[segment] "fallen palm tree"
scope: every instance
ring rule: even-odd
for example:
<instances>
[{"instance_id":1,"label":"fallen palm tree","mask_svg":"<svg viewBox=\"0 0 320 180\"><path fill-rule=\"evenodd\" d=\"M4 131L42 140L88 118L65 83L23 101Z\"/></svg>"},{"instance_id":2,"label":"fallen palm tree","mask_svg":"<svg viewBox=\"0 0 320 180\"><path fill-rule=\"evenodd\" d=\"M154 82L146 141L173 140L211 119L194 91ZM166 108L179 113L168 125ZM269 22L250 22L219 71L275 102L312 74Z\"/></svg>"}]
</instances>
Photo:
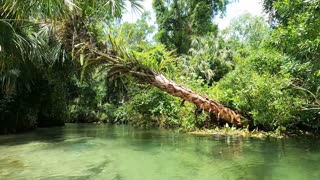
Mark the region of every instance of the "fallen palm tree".
<instances>
[{"instance_id":1,"label":"fallen palm tree","mask_svg":"<svg viewBox=\"0 0 320 180\"><path fill-rule=\"evenodd\" d=\"M109 76L117 76L130 75L167 93L174 96L190 102L194 104L202 110L212 114L217 120L240 126L242 125L241 116L239 112L233 110L214 100L193 91L167 78L163 72L168 72L168 66L172 66L172 53L165 50L164 46L155 46L159 48L145 47L139 48L139 51L135 51L125 47L124 42L121 38L116 38L109 36L109 38L105 39L104 43L98 42L97 38L90 31L86 26L82 19L75 15L71 20L65 22L60 38L68 52L72 52L73 59L80 60L80 64L84 67L95 65L106 67Z\"/></svg>"},{"instance_id":2,"label":"fallen palm tree","mask_svg":"<svg viewBox=\"0 0 320 180\"><path fill-rule=\"evenodd\" d=\"M127 74L132 76L142 81L158 88L166 92L171 95L178 97L184 100L192 103L202 110L210 113L214 115L218 121L222 121L228 123L238 125L242 125L241 116L239 113L223 105L217 101L211 99L182 86L171 80L165 77L162 73L149 66L144 63L143 57L140 56L138 52L130 51L111 40L111 49L103 52L100 51L96 48L90 50L97 55L93 58L91 58L92 62L98 62L104 64L108 67L109 73L110 76L115 75L122 75ZM161 67L163 63L157 65Z\"/></svg>"}]
</instances>

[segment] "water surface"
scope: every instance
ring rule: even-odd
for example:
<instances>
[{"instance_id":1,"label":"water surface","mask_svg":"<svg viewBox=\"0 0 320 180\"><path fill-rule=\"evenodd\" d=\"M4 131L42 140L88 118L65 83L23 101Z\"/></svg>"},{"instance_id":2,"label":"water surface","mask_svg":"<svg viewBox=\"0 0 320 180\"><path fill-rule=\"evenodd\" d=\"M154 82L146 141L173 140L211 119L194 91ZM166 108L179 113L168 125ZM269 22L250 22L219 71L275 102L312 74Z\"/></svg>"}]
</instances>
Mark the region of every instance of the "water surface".
<instances>
[{"instance_id":1,"label":"water surface","mask_svg":"<svg viewBox=\"0 0 320 180\"><path fill-rule=\"evenodd\" d=\"M306 138L281 140L277 139L268 139L262 140L253 138L198 136L179 133L163 130L145 130L124 126L119 126L86 124L68 124L64 127L45 129L39 129L33 132L18 135L0 136L0 179L87 179L126 180L200 180L231 179L257 179L261 180L280 179L320 179L320 140L311 140Z\"/></svg>"}]
</instances>

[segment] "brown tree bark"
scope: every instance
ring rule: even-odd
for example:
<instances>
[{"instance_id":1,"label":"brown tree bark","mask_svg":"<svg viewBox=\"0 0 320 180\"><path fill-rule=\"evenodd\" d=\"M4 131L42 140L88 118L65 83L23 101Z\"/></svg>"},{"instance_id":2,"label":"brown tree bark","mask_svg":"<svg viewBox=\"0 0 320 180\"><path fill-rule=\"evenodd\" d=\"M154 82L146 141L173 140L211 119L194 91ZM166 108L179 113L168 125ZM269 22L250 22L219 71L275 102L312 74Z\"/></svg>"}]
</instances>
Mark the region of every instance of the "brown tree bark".
<instances>
[{"instance_id":1,"label":"brown tree bark","mask_svg":"<svg viewBox=\"0 0 320 180\"><path fill-rule=\"evenodd\" d=\"M164 76L161 74L156 74L152 77L148 78L142 77L144 78L140 78L138 77L142 75L134 72L131 72L132 75L166 92L171 95L182 98L182 99L190 102L194 104L203 110L213 114L217 117L218 120L221 120L231 124L242 125L241 121L240 114L216 101L204 96L197 93L189 89L178 84L173 81L168 79Z\"/></svg>"}]
</instances>

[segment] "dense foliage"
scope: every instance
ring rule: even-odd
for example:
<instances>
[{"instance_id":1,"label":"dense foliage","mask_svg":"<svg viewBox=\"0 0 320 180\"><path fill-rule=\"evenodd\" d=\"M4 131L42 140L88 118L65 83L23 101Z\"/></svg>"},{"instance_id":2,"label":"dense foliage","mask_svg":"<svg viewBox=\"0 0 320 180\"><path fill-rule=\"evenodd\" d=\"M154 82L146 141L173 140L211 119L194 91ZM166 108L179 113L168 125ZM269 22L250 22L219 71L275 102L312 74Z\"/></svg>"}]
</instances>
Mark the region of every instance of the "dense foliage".
<instances>
[{"instance_id":1,"label":"dense foliage","mask_svg":"<svg viewBox=\"0 0 320 180\"><path fill-rule=\"evenodd\" d=\"M166 45L169 50L176 50L178 54L187 53L190 47L191 41L190 41L192 36L202 36L208 33L217 33L217 26L212 22L212 18L221 12L224 13L226 8L226 5L230 2L227 0L174 0L169 1L161 0L153 0L153 6L156 13L157 22L159 30L157 36L158 41Z\"/></svg>"},{"instance_id":2,"label":"dense foliage","mask_svg":"<svg viewBox=\"0 0 320 180\"><path fill-rule=\"evenodd\" d=\"M264 0L264 9L269 15L269 25L263 18L245 14L233 20L227 29L219 30L212 20L216 15L225 13L226 5L231 2L223 0L153 1L158 29L147 23L150 16L147 12L135 23L118 23L125 10L125 1L87 0L83 1L71 0L62 1L54 0L49 1L29 0L27 4L20 1L2 0L0 7L0 133L16 132L43 126L62 125L66 122L96 122L125 123L145 127L181 128L183 130L194 130L198 128L211 128L220 124L214 116L203 112L200 108L164 92L130 76L126 76L127 66L134 66L133 71L144 73L148 70L162 73L175 81L241 112L251 129L274 130L287 132L303 130L319 133L320 121L320 35L318 29L320 28L319 1ZM120 50L122 66L106 64L104 60L95 54L96 49L106 53ZM133 7L140 10L141 6L137 0L129 0ZM128 61L129 56L135 60ZM155 34L155 41L151 38Z\"/></svg>"}]
</instances>

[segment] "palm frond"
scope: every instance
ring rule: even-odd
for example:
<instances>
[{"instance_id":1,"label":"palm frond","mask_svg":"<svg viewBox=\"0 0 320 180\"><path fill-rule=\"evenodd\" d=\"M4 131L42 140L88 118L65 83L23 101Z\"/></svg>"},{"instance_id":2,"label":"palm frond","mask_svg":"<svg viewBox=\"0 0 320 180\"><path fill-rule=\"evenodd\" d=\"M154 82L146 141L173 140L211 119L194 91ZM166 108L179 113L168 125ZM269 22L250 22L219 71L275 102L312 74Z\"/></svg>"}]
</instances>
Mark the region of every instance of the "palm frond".
<instances>
[{"instance_id":1,"label":"palm frond","mask_svg":"<svg viewBox=\"0 0 320 180\"><path fill-rule=\"evenodd\" d=\"M23 19L31 17L35 18L52 19L56 19L60 17L68 15L69 8L72 6L72 1L68 0L69 1L63 0L65 1L59 0L26 0L28 1L20 0L2 0L3 5L0 7L0 11L4 14L6 18L17 19Z\"/></svg>"},{"instance_id":2,"label":"palm frond","mask_svg":"<svg viewBox=\"0 0 320 180\"><path fill-rule=\"evenodd\" d=\"M142 4L142 0L127 0L129 1L131 5L131 9L135 12L142 12L143 8L144 9Z\"/></svg>"}]
</instances>

